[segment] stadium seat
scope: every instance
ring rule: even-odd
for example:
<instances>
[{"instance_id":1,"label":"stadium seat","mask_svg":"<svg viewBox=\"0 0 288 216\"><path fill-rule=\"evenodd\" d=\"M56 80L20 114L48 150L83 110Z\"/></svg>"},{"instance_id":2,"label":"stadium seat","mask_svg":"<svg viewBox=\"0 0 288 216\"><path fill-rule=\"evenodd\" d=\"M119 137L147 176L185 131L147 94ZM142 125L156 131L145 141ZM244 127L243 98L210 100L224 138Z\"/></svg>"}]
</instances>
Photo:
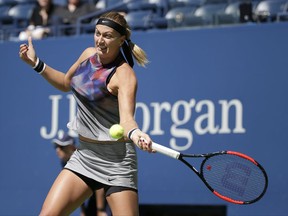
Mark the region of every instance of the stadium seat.
<instances>
[{"instance_id":1,"label":"stadium seat","mask_svg":"<svg viewBox=\"0 0 288 216\"><path fill-rule=\"evenodd\" d=\"M37 4L37 0L12 0L17 4Z\"/></svg>"},{"instance_id":2,"label":"stadium seat","mask_svg":"<svg viewBox=\"0 0 288 216\"><path fill-rule=\"evenodd\" d=\"M123 3L125 1L123 0L105 0L106 8L114 6L120 3Z\"/></svg>"},{"instance_id":3,"label":"stadium seat","mask_svg":"<svg viewBox=\"0 0 288 216\"><path fill-rule=\"evenodd\" d=\"M202 5L215 4L227 4L231 1L229 0L202 0Z\"/></svg>"},{"instance_id":4,"label":"stadium seat","mask_svg":"<svg viewBox=\"0 0 288 216\"><path fill-rule=\"evenodd\" d=\"M216 17L216 24L230 24L239 23L240 21L240 10L239 8L240 2L234 2L232 3L231 3L226 7L224 12L223 13L219 13L215 15Z\"/></svg>"},{"instance_id":5,"label":"stadium seat","mask_svg":"<svg viewBox=\"0 0 288 216\"><path fill-rule=\"evenodd\" d=\"M169 28L173 28L186 27L185 21L187 16L193 15L195 11L197 8L197 6L186 6L182 7L176 7L169 10L165 16L165 18L167 21L167 27Z\"/></svg>"},{"instance_id":6,"label":"stadium seat","mask_svg":"<svg viewBox=\"0 0 288 216\"><path fill-rule=\"evenodd\" d=\"M31 17L33 9L35 6L36 5L32 3L28 3L26 4L18 4L14 6L8 11L8 15L12 17L14 21L14 24L15 28L24 28L28 26L30 17Z\"/></svg>"},{"instance_id":7,"label":"stadium seat","mask_svg":"<svg viewBox=\"0 0 288 216\"><path fill-rule=\"evenodd\" d=\"M288 21L288 0L284 7L282 12L277 13L277 21Z\"/></svg>"},{"instance_id":8,"label":"stadium seat","mask_svg":"<svg viewBox=\"0 0 288 216\"><path fill-rule=\"evenodd\" d=\"M12 6L6 5L0 5L0 16L5 16L3 17L8 16L9 16L8 13L11 7Z\"/></svg>"},{"instance_id":9,"label":"stadium seat","mask_svg":"<svg viewBox=\"0 0 288 216\"><path fill-rule=\"evenodd\" d=\"M192 26L195 25L212 25L216 24L216 20L217 14L222 13L224 13L225 9L227 5L226 3L220 3L218 4L206 4L201 6L196 9L193 15L189 16L186 17L186 25Z\"/></svg>"},{"instance_id":10,"label":"stadium seat","mask_svg":"<svg viewBox=\"0 0 288 216\"><path fill-rule=\"evenodd\" d=\"M127 3L127 7L129 12L140 10L151 10L155 13L156 13L160 16L162 16L167 13L168 9L168 5L167 0L136 0Z\"/></svg>"},{"instance_id":11,"label":"stadium seat","mask_svg":"<svg viewBox=\"0 0 288 216\"><path fill-rule=\"evenodd\" d=\"M127 6L127 2L132 1L130 0L98 0L95 6L97 9L102 10L106 9L107 10L115 10L120 11L126 13L128 11Z\"/></svg>"},{"instance_id":12,"label":"stadium seat","mask_svg":"<svg viewBox=\"0 0 288 216\"><path fill-rule=\"evenodd\" d=\"M178 0L167 0L168 2L168 10L170 10L177 7L182 7L186 5L185 2L186 1Z\"/></svg>"},{"instance_id":13,"label":"stadium seat","mask_svg":"<svg viewBox=\"0 0 288 216\"><path fill-rule=\"evenodd\" d=\"M150 10L140 10L138 11L132 11L127 13L125 17L127 21L127 22L132 30L145 30L152 29L167 28L167 23L165 18Z\"/></svg>"},{"instance_id":14,"label":"stadium seat","mask_svg":"<svg viewBox=\"0 0 288 216\"><path fill-rule=\"evenodd\" d=\"M5 25L11 24L13 21L12 17L9 16L9 11L11 7L12 6L6 5L0 5L0 24L1 28L5 28Z\"/></svg>"},{"instance_id":15,"label":"stadium seat","mask_svg":"<svg viewBox=\"0 0 288 216\"><path fill-rule=\"evenodd\" d=\"M0 0L0 6L5 5L7 5L12 6L16 4L15 0Z\"/></svg>"},{"instance_id":16,"label":"stadium seat","mask_svg":"<svg viewBox=\"0 0 288 216\"><path fill-rule=\"evenodd\" d=\"M259 2L259 3L256 7L254 12L256 21L261 22L268 22L275 21L277 18L277 14L282 12L284 11L287 0L266 0Z\"/></svg>"},{"instance_id":17,"label":"stadium seat","mask_svg":"<svg viewBox=\"0 0 288 216\"><path fill-rule=\"evenodd\" d=\"M169 10L170 10L177 7L193 6L198 6L202 5L202 1L204 0L167 0L168 2L168 6Z\"/></svg>"},{"instance_id":18,"label":"stadium seat","mask_svg":"<svg viewBox=\"0 0 288 216\"><path fill-rule=\"evenodd\" d=\"M153 11L147 10L141 10L137 11L132 11L127 13L125 17L127 22L132 30L146 30L152 27L151 22L153 15Z\"/></svg>"}]
</instances>

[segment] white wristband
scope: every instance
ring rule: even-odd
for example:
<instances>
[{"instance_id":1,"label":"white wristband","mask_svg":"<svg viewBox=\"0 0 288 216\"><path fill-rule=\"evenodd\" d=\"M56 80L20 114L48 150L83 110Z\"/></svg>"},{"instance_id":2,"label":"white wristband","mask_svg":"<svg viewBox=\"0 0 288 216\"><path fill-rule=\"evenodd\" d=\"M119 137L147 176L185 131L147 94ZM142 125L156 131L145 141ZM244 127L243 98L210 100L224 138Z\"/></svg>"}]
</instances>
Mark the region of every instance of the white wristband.
<instances>
[{"instance_id":1,"label":"white wristband","mask_svg":"<svg viewBox=\"0 0 288 216\"><path fill-rule=\"evenodd\" d=\"M38 66L40 59L37 57L35 65L32 67L34 69Z\"/></svg>"},{"instance_id":2,"label":"white wristband","mask_svg":"<svg viewBox=\"0 0 288 216\"><path fill-rule=\"evenodd\" d=\"M135 128L137 129L133 130L129 138L131 141L133 138L134 133L138 130L141 130L139 128Z\"/></svg>"}]
</instances>

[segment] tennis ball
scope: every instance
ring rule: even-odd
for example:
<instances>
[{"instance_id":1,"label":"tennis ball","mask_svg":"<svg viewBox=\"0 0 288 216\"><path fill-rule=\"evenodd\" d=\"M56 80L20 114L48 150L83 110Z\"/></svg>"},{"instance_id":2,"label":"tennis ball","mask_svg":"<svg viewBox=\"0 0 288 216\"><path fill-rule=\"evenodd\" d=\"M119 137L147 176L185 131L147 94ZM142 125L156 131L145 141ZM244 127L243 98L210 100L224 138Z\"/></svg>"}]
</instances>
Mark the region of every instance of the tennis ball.
<instances>
[{"instance_id":1,"label":"tennis ball","mask_svg":"<svg viewBox=\"0 0 288 216\"><path fill-rule=\"evenodd\" d=\"M124 133L124 128L119 124L114 124L114 126L113 124L109 130L110 136L115 139L119 139L123 137Z\"/></svg>"}]
</instances>

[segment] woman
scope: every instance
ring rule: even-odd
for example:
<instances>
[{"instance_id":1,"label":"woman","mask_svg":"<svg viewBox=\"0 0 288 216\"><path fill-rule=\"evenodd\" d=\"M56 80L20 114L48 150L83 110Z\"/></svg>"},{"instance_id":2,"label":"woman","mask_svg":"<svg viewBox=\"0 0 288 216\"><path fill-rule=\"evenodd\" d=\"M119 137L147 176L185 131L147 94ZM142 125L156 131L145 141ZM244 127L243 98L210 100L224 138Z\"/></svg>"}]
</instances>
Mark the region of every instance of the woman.
<instances>
[{"instance_id":1,"label":"woman","mask_svg":"<svg viewBox=\"0 0 288 216\"><path fill-rule=\"evenodd\" d=\"M34 9L31 16L30 21L30 25L39 26L48 26L53 24L51 19L54 14L55 10L59 7L58 5L53 3L53 0L37 0L38 4L37 5Z\"/></svg>"},{"instance_id":2,"label":"woman","mask_svg":"<svg viewBox=\"0 0 288 216\"><path fill-rule=\"evenodd\" d=\"M59 15L61 15L62 20L64 24L71 24L76 25L77 23L77 19L82 16L86 15L94 11L96 11L95 4L91 4L86 1L80 0L67 0L67 4L64 6L62 8L61 6L59 11L60 11Z\"/></svg>"},{"instance_id":3,"label":"woman","mask_svg":"<svg viewBox=\"0 0 288 216\"><path fill-rule=\"evenodd\" d=\"M86 15L95 11L96 11L95 4L88 3L87 1L79 0L67 0L67 4L58 8L57 13L60 19L62 24L67 25L63 30L65 35L72 35L76 33L76 27L78 18L82 17ZM90 23L92 19L86 19L81 21L81 23Z\"/></svg>"},{"instance_id":4,"label":"woman","mask_svg":"<svg viewBox=\"0 0 288 216\"><path fill-rule=\"evenodd\" d=\"M19 37L20 40L27 40L28 36L30 36L31 35L33 39L41 39L51 34L51 25L56 24L57 16L56 14L59 7L58 5L53 3L53 0L37 0L37 4L35 8L33 9L32 14L29 21L29 26L24 31L20 32Z\"/></svg>"},{"instance_id":5,"label":"woman","mask_svg":"<svg viewBox=\"0 0 288 216\"><path fill-rule=\"evenodd\" d=\"M138 216L137 175L137 157L134 143L141 149L153 153L151 146L152 142L149 136L138 129L134 116L137 85L137 80L133 68L133 55L139 65L145 66L148 61L144 51L130 40L131 31L124 17L116 12L110 12L101 16L96 25L94 38L96 47L88 47L71 67L66 74L58 71L47 65L37 57L30 37L27 44L20 45L20 58L30 65L48 81L53 86L65 92L72 90L78 105L78 111L75 120L69 123L68 127L75 130L79 135L79 149L75 151L62 172L58 176L51 188L42 207L40 215L68 215L84 202L94 191L100 188L104 188L107 200L113 215ZM109 128L118 122L123 126L125 135L123 139L117 140L112 139L109 134ZM121 47L124 55L120 51Z\"/></svg>"}]
</instances>

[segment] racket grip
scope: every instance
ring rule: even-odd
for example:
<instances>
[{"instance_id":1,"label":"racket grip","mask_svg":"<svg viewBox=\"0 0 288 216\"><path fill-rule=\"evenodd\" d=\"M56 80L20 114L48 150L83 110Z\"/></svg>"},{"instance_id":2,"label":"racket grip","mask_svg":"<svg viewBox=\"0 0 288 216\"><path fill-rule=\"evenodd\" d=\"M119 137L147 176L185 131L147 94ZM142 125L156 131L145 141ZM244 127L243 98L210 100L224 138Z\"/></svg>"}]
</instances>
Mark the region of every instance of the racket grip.
<instances>
[{"instance_id":1,"label":"racket grip","mask_svg":"<svg viewBox=\"0 0 288 216\"><path fill-rule=\"evenodd\" d=\"M152 145L152 149L157 151L158 152L170 157L175 158L173 159L178 159L180 155L180 152L174 150L159 144L153 142Z\"/></svg>"}]
</instances>

